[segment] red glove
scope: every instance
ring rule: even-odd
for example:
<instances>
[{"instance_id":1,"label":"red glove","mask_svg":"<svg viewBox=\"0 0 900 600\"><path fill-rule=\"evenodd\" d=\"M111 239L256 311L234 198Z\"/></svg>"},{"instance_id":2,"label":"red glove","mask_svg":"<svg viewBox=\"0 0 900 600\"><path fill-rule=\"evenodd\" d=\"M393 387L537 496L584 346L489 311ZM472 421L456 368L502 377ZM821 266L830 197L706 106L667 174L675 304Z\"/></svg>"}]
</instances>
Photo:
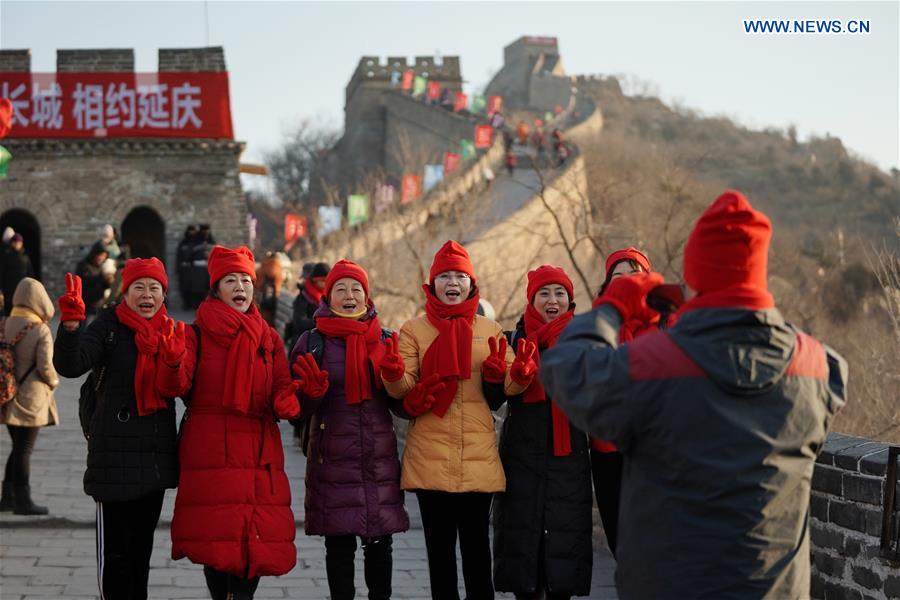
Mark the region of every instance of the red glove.
<instances>
[{"instance_id":1,"label":"red glove","mask_svg":"<svg viewBox=\"0 0 900 600\"><path fill-rule=\"evenodd\" d=\"M386 351L381 363L381 375L384 381L392 383L401 379L405 372L405 364L399 354L398 347L398 335L395 331L391 337L385 340Z\"/></svg>"},{"instance_id":2,"label":"red glove","mask_svg":"<svg viewBox=\"0 0 900 600\"><path fill-rule=\"evenodd\" d=\"M185 328L185 323L180 321L176 323L172 318L168 318L165 325L159 351L163 361L167 365L171 367L178 366L183 359L186 351Z\"/></svg>"},{"instance_id":3,"label":"red glove","mask_svg":"<svg viewBox=\"0 0 900 600\"><path fill-rule=\"evenodd\" d=\"M515 359L512 364L510 370L510 376L513 381L523 386L528 387L531 383L537 370L537 365L533 358L537 348L536 343L523 339L519 339L518 346Z\"/></svg>"},{"instance_id":4,"label":"red glove","mask_svg":"<svg viewBox=\"0 0 900 600\"><path fill-rule=\"evenodd\" d=\"M58 302L60 309L60 321L64 323L73 321L78 322L85 320L85 305L82 298L82 282L79 276L66 273L66 293L58 298Z\"/></svg>"},{"instance_id":5,"label":"red glove","mask_svg":"<svg viewBox=\"0 0 900 600\"><path fill-rule=\"evenodd\" d=\"M435 373L422 380L411 389L403 399L403 408L411 417L418 417L428 412L435 402L435 394L443 390L447 385L440 381L440 376Z\"/></svg>"},{"instance_id":6,"label":"red glove","mask_svg":"<svg viewBox=\"0 0 900 600\"><path fill-rule=\"evenodd\" d=\"M295 419L300 415L301 409L296 393L301 385L300 381L295 380L290 383L287 389L275 398L273 405L274 411L278 418L288 420Z\"/></svg>"},{"instance_id":7,"label":"red glove","mask_svg":"<svg viewBox=\"0 0 900 600\"><path fill-rule=\"evenodd\" d=\"M292 366L292 371L299 380L299 388L301 392L309 398L316 399L323 397L327 391L329 386L328 377L328 372L320 369L311 353L307 353L299 356Z\"/></svg>"},{"instance_id":8,"label":"red glove","mask_svg":"<svg viewBox=\"0 0 900 600\"><path fill-rule=\"evenodd\" d=\"M647 295L651 290L663 283L664 279L660 273L651 272L619 277L611 281L604 294L599 299L597 305L610 304L618 311L623 321L635 319L645 322L650 320L658 313L647 305L646 301Z\"/></svg>"},{"instance_id":9,"label":"red glove","mask_svg":"<svg viewBox=\"0 0 900 600\"><path fill-rule=\"evenodd\" d=\"M495 337L489 337L488 341L490 352L489 356L482 362L482 379L489 383L500 383L504 381L507 367L506 360L507 341L505 337L501 335L499 345Z\"/></svg>"}]
</instances>

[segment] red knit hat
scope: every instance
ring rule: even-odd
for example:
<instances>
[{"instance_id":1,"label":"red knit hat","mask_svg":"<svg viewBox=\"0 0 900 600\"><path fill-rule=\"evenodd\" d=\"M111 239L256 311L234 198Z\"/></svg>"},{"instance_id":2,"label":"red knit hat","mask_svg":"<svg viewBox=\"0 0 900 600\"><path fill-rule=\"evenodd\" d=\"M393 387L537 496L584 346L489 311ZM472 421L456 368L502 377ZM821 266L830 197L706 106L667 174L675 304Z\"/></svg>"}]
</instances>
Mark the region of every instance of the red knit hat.
<instances>
[{"instance_id":1,"label":"red knit hat","mask_svg":"<svg viewBox=\"0 0 900 600\"><path fill-rule=\"evenodd\" d=\"M643 252L632 246L625 249L613 252L607 257L605 267L605 273L607 277L616 264L624 260L632 260L636 262L642 267L645 272L650 272L652 268L649 258Z\"/></svg>"},{"instance_id":2,"label":"red knit hat","mask_svg":"<svg viewBox=\"0 0 900 600\"><path fill-rule=\"evenodd\" d=\"M5 137L11 129L13 117L13 107L11 101L6 98L0 98L0 138Z\"/></svg>"},{"instance_id":3,"label":"red knit hat","mask_svg":"<svg viewBox=\"0 0 900 600\"><path fill-rule=\"evenodd\" d=\"M325 288L324 295L329 298L333 285L340 279L348 277L360 282L367 298L369 297L369 285L367 273L361 266L354 262L349 260L343 259L334 264L327 276L325 284Z\"/></svg>"},{"instance_id":4,"label":"red knit hat","mask_svg":"<svg viewBox=\"0 0 900 600\"><path fill-rule=\"evenodd\" d=\"M136 258L127 260L121 274L122 276L122 289L126 291L135 280L146 277L152 278L161 283L164 291L168 288L168 277L163 263L155 257L146 259Z\"/></svg>"},{"instance_id":5,"label":"red knit hat","mask_svg":"<svg viewBox=\"0 0 900 600\"><path fill-rule=\"evenodd\" d=\"M772 225L766 215L754 209L741 193L728 189L701 215L688 238L684 252L684 279L689 286L700 294L711 292L742 284L746 286L763 290L767 290L767 257Z\"/></svg>"},{"instance_id":6,"label":"red knit hat","mask_svg":"<svg viewBox=\"0 0 900 600\"><path fill-rule=\"evenodd\" d=\"M256 272L254 256L251 250L245 246L230 249L217 244L212 250L208 259L208 269L211 287L229 273L246 273L251 277L252 281L256 282Z\"/></svg>"},{"instance_id":7,"label":"red knit hat","mask_svg":"<svg viewBox=\"0 0 900 600\"><path fill-rule=\"evenodd\" d=\"M433 283L438 274L449 271L457 271L466 273L474 280L475 278L473 266L468 253L463 246L453 240L449 240L436 252L429 274L429 283Z\"/></svg>"},{"instance_id":8,"label":"red knit hat","mask_svg":"<svg viewBox=\"0 0 900 600\"><path fill-rule=\"evenodd\" d=\"M570 303L574 300L574 287L570 278L562 268L550 265L543 265L527 273L527 294L528 302L532 303L536 294L540 288L552 284L558 284L563 286L567 291Z\"/></svg>"}]
</instances>

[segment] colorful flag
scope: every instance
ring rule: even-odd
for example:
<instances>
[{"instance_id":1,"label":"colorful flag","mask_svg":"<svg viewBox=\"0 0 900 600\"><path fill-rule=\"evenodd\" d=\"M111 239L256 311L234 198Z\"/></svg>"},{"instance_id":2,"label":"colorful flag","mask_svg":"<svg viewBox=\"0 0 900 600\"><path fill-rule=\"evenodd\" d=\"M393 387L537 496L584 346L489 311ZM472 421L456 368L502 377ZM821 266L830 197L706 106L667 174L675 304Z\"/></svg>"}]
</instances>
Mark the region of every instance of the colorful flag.
<instances>
[{"instance_id":1,"label":"colorful flag","mask_svg":"<svg viewBox=\"0 0 900 600\"><path fill-rule=\"evenodd\" d=\"M369 199L368 195L360 194L348 196L348 222L349 226L354 226L363 223L369 219Z\"/></svg>"},{"instance_id":2,"label":"colorful flag","mask_svg":"<svg viewBox=\"0 0 900 600\"><path fill-rule=\"evenodd\" d=\"M498 95L488 96L487 105L487 114L490 115L502 111L502 97Z\"/></svg>"},{"instance_id":3,"label":"colorful flag","mask_svg":"<svg viewBox=\"0 0 900 600\"><path fill-rule=\"evenodd\" d=\"M7 176L8 168L10 162L12 157L11 153L4 147L0 145L0 178L4 178Z\"/></svg>"},{"instance_id":4,"label":"colorful flag","mask_svg":"<svg viewBox=\"0 0 900 600\"><path fill-rule=\"evenodd\" d=\"M444 175L447 176L456 171L459 167L461 158L459 153L445 152L443 159Z\"/></svg>"},{"instance_id":5,"label":"colorful flag","mask_svg":"<svg viewBox=\"0 0 900 600\"><path fill-rule=\"evenodd\" d=\"M308 228L307 217L291 213L286 213L284 219L284 235L286 245L290 245L297 240L306 236L308 232Z\"/></svg>"},{"instance_id":6,"label":"colorful flag","mask_svg":"<svg viewBox=\"0 0 900 600\"><path fill-rule=\"evenodd\" d=\"M436 100L440 97L441 93L441 86L439 82L435 81L429 81L427 87L427 95L429 99Z\"/></svg>"},{"instance_id":7,"label":"colorful flag","mask_svg":"<svg viewBox=\"0 0 900 600\"><path fill-rule=\"evenodd\" d=\"M328 234L341 228L342 214L341 207L331 206L319 206L318 210L319 216L319 220L318 237L323 237Z\"/></svg>"},{"instance_id":8,"label":"colorful flag","mask_svg":"<svg viewBox=\"0 0 900 600\"><path fill-rule=\"evenodd\" d=\"M407 203L417 199L421 196L422 190L422 184L421 177L417 175L408 174L403 176L401 194L401 203Z\"/></svg>"},{"instance_id":9,"label":"colorful flag","mask_svg":"<svg viewBox=\"0 0 900 600\"><path fill-rule=\"evenodd\" d=\"M413 88L413 95L418 96L426 92L428 85L428 79L419 75L416 75L414 79Z\"/></svg>"},{"instance_id":10,"label":"colorful flag","mask_svg":"<svg viewBox=\"0 0 900 600\"><path fill-rule=\"evenodd\" d=\"M456 92L454 98L454 112L458 112L464 109L468 102L468 97L465 93L461 92Z\"/></svg>"},{"instance_id":11,"label":"colorful flag","mask_svg":"<svg viewBox=\"0 0 900 600\"><path fill-rule=\"evenodd\" d=\"M423 186L426 193L443 180L444 174L444 168L442 164L437 164L433 165L425 165L424 174L424 181Z\"/></svg>"},{"instance_id":12,"label":"colorful flag","mask_svg":"<svg viewBox=\"0 0 900 600\"><path fill-rule=\"evenodd\" d=\"M471 112L475 113L482 112L486 106L486 98L482 95L475 95L472 100Z\"/></svg>"},{"instance_id":13,"label":"colorful flag","mask_svg":"<svg viewBox=\"0 0 900 600\"><path fill-rule=\"evenodd\" d=\"M462 160L466 161L470 159L475 157L476 151L474 144L471 140L460 140L460 151Z\"/></svg>"},{"instance_id":14,"label":"colorful flag","mask_svg":"<svg viewBox=\"0 0 900 600\"><path fill-rule=\"evenodd\" d=\"M412 69L408 69L403 72L402 76L401 89L404 91L410 91L413 87L413 83L415 74Z\"/></svg>"},{"instance_id":15,"label":"colorful flag","mask_svg":"<svg viewBox=\"0 0 900 600\"><path fill-rule=\"evenodd\" d=\"M489 125L484 125L480 124L475 126L474 143L475 148L480 149L489 148L491 145L493 137L493 128Z\"/></svg>"},{"instance_id":16,"label":"colorful flag","mask_svg":"<svg viewBox=\"0 0 900 600\"><path fill-rule=\"evenodd\" d=\"M553 112L549 111L546 111L544 118L545 121L548 122L553 120L555 116Z\"/></svg>"},{"instance_id":17,"label":"colorful flag","mask_svg":"<svg viewBox=\"0 0 900 600\"><path fill-rule=\"evenodd\" d=\"M390 207L394 202L395 187L390 184L382 184L376 191L374 206L376 214L382 212Z\"/></svg>"}]
</instances>

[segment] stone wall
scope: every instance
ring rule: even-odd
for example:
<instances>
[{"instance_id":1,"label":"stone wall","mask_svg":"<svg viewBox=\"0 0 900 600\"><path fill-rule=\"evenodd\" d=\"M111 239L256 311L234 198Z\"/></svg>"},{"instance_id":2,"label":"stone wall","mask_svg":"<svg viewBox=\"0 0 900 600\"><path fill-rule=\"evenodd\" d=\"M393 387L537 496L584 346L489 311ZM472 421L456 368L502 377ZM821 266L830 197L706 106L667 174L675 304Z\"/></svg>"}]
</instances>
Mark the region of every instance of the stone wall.
<instances>
[{"instance_id":1,"label":"stone wall","mask_svg":"<svg viewBox=\"0 0 900 600\"><path fill-rule=\"evenodd\" d=\"M35 230L22 235L37 237L42 278L52 297L63 292L65 272L71 271L98 237L100 226L109 223L121 230L123 222L138 207L149 209L162 221L164 245L160 256L167 264L170 277L170 297L179 297L174 253L188 223L209 223L217 241L229 245L247 243L246 207L239 179L239 158L245 144L226 140L145 138L99 139L4 139L2 143L13 155L8 177L0 183L0 221L14 214L35 222ZM59 71L133 71L134 55L131 49L99 50L58 50L57 61ZM221 48L159 49L160 71L224 70L224 56ZM19 50L1 50L0 68L30 66L30 52Z\"/></svg>"},{"instance_id":2,"label":"stone wall","mask_svg":"<svg viewBox=\"0 0 900 600\"><path fill-rule=\"evenodd\" d=\"M883 493L889 445L832 432L816 462L812 483L810 532L812 557L812 598L828 600L860 600L880 598L900 598L900 564L882 557L880 547Z\"/></svg>"}]
</instances>

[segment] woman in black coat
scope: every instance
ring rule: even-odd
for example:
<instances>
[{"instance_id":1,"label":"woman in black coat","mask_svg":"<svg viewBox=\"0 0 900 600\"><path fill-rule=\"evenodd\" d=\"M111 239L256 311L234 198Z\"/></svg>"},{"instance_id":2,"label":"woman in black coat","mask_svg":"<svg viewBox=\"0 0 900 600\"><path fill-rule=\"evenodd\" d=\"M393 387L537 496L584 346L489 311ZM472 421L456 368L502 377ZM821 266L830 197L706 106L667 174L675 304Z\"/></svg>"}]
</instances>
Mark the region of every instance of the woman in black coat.
<instances>
[{"instance_id":1,"label":"woman in black coat","mask_svg":"<svg viewBox=\"0 0 900 600\"><path fill-rule=\"evenodd\" d=\"M61 376L75 378L92 371L83 388L79 411L88 445L87 468L84 477L84 491L97 502L97 538L98 580L101 598L147 599L147 585L154 532L160 515L165 489L177 487L178 478L177 445L174 402L160 395L156 383L156 354L165 332L173 328L163 303L167 280L165 270L159 259L130 259L122 272L124 299L117 305L102 309L95 320L87 327L82 327L85 317L80 278L67 275L67 293L59 298L60 323L54 348L53 364ZM81 411L83 402L90 394L88 388L95 393L96 403L93 411Z\"/></svg>"},{"instance_id":2,"label":"woman in black coat","mask_svg":"<svg viewBox=\"0 0 900 600\"><path fill-rule=\"evenodd\" d=\"M495 496L493 514L494 538L494 583L497 591L513 592L520 599L563 599L590 594L592 567L592 500L588 437L573 427L557 405L545 395L540 383L535 377L524 393L508 399L508 413L503 425L499 450L507 481L506 491ZM552 346L574 313L572 282L563 269L545 265L528 273L527 295L529 304L515 331L509 332L510 342L517 351L517 360L527 353L526 344L535 344L540 352Z\"/></svg>"}]
</instances>

